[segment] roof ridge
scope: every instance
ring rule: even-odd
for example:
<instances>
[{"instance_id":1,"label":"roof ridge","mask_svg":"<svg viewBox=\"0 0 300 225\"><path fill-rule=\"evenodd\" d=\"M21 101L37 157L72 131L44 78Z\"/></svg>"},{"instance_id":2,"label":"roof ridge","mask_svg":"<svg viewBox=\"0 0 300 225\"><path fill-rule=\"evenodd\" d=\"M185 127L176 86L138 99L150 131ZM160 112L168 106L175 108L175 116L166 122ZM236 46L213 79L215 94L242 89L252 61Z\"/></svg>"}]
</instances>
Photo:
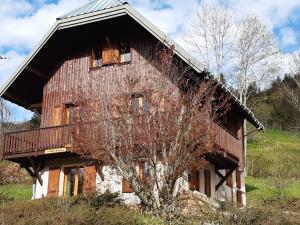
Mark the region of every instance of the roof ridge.
<instances>
[{"instance_id":1,"label":"roof ridge","mask_svg":"<svg viewBox=\"0 0 300 225\"><path fill-rule=\"evenodd\" d=\"M125 4L129 4L125 1L119 0L92 0L87 3L77 8L76 8L69 12L64 14L64 15L58 17L57 20L64 19L77 16L94 12L103 10L105 9L114 7L119 6Z\"/></svg>"}]
</instances>

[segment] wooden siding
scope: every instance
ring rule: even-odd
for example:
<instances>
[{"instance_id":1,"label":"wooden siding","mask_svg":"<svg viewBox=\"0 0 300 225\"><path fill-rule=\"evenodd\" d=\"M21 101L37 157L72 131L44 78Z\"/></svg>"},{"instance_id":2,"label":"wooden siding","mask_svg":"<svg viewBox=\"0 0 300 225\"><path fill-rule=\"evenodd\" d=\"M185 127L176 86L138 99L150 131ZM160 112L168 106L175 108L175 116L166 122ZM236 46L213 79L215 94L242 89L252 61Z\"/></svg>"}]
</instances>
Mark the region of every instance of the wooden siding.
<instances>
[{"instance_id":1,"label":"wooden siding","mask_svg":"<svg viewBox=\"0 0 300 225\"><path fill-rule=\"evenodd\" d=\"M238 132L238 136L234 135L223 126L217 123L213 123L213 129L215 130L216 136L216 144L222 148L225 152L225 155L230 154L238 158L239 160L239 165L242 166L244 165L243 141L242 120L241 119Z\"/></svg>"},{"instance_id":2,"label":"wooden siding","mask_svg":"<svg viewBox=\"0 0 300 225\"><path fill-rule=\"evenodd\" d=\"M66 60L61 66L53 75L44 88L42 110L41 127L48 127L53 125L53 116L55 107L59 107L68 102L73 102L73 98L72 93L78 91L82 92L82 100L91 98L91 93L88 91L91 79L97 83L98 87L102 87L97 92L97 96L92 96L95 98L100 100L99 104L106 106L111 103L112 99L117 97L126 93L137 93L146 89L155 92L161 92L164 88L159 79L161 79L160 72L153 66L146 61L145 56L149 50L141 43L135 43L131 49L132 61L128 63L105 66L90 69L90 57L91 51L83 53L71 59Z\"/></svg>"}]
</instances>

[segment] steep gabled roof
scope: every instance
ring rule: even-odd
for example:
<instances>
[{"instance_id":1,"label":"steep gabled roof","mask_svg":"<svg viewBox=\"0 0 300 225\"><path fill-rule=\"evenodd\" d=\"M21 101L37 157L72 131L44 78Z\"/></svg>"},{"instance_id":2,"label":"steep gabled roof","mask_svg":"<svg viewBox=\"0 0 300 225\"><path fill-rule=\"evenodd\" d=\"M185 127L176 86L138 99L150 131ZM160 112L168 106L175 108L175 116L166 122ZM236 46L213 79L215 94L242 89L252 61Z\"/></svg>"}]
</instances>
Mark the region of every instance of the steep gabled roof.
<instances>
[{"instance_id":1,"label":"steep gabled roof","mask_svg":"<svg viewBox=\"0 0 300 225\"><path fill-rule=\"evenodd\" d=\"M58 18L56 22L48 32L37 45L10 78L0 89L0 96L3 96L16 79L20 76L39 52L56 31L62 30L81 25L123 16L127 14L161 42L168 47L173 46L175 52L180 58L191 66L196 72L200 73L206 70L202 64L155 26L133 8L126 2L118 0L94 0ZM264 129L263 125L257 120L252 112L245 106L225 87L220 84L221 88L226 92L233 96L233 101L240 106L245 113L246 117L253 125L259 129ZM24 106L26 105L19 102L16 103Z\"/></svg>"}]
</instances>

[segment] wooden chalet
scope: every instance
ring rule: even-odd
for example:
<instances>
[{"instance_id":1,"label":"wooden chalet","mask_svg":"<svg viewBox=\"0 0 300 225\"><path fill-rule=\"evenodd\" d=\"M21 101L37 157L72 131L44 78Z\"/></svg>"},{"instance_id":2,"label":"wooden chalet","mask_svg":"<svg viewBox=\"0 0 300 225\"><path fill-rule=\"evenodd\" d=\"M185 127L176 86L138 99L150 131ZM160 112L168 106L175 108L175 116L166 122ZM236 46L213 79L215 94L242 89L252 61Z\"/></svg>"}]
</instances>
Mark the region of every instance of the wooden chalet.
<instances>
[{"instance_id":1,"label":"wooden chalet","mask_svg":"<svg viewBox=\"0 0 300 225\"><path fill-rule=\"evenodd\" d=\"M7 133L3 135L0 154L0 158L18 163L27 170L34 179L33 192L33 199L40 198L44 196L59 196L76 195L87 189L103 190L108 186L113 191L119 191L127 201L132 202L135 198L128 187L117 177L111 186L108 181L101 179L93 164L74 153L70 121L70 116L76 107L76 103L69 92L84 85L92 75L97 75L102 85L100 93L110 93L112 97L125 89L129 92L135 93L139 92L139 87L130 87L124 83L122 69L131 69L135 64L145 61L143 42L159 42L167 47L174 46L176 56L191 67L195 73L202 76L207 72L203 66L127 3L117 0L94 0L79 8L58 18L50 30L0 90L2 98L40 114L41 118L40 128ZM216 143L222 150L208 156L210 164L206 169L191 174L189 179L190 189L201 192L211 197L221 199L225 198L245 204L245 186L243 172L244 168L243 123L245 119L251 123L259 130L263 129L262 125L248 108L241 104L224 86L220 85L221 90L231 95L234 103L233 110L228 114L224 123L214 123L217 134ZM148 86L146 74L140 74L142 86ZM109 45L106 37L110 39Z\"/></svg>"}]
</instances>

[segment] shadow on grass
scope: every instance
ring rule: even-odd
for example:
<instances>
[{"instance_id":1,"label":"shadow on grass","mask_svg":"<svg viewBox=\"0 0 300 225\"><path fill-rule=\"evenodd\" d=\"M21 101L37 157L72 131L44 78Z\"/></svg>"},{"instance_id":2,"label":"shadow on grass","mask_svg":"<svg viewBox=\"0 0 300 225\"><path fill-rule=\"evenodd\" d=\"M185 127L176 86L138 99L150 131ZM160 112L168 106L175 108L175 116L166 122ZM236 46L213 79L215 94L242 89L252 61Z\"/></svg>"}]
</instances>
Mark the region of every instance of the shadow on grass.
<instances>
[{"instance_id":1,"label":"shadow on grass","mask_svg":"<svg viewBox=\"0 0 300 225\"><path fill-rule=\"evenodd\" d=\"M255 190L259 188L256 187L248 184L244 185L246 186L246 191L247 193Z\"/></svg>"}]
</instances>

